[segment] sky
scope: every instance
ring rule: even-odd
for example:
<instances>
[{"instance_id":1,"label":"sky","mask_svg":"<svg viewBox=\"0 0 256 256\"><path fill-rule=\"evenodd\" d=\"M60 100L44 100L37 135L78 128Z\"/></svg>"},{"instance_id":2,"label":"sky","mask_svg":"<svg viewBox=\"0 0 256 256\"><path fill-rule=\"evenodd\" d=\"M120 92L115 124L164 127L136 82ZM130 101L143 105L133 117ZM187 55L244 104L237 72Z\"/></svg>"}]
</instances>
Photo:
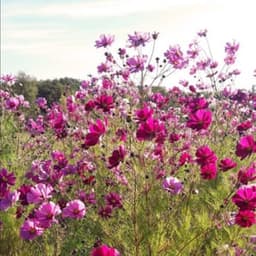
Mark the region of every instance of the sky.
<instances>
[{"instance_id":1,"label":"sky","mask_svg":"<svg viewBox=\"0 0 256 256\"><path fill-rule=\"evenodd\" d=\"M125 45L127 40L127 34L131 34L135 31L146 32L160 31L160 35L157 45L158 53L163 53L171 45L180 44L186 47L192 40L200 29L207 29L212 52L214 57L218 62L222 62L224 55L224 46L226 42L234 40L240 43L237 66L242 72L236 83L239 87L249 88L256 83L253 71L256 67L256 38L255 29L256 21L255 16L256 4L254 0L216 0L212 1L206 0L80 0L1 0L1 74L15 73L22 71L39 79L67 77L85 79L87 74L96 73L96 68L102 59L102 50L94 48L95 40L102 34L114 34L116 39L115 49Z\"/></svg>"}]
</instances>

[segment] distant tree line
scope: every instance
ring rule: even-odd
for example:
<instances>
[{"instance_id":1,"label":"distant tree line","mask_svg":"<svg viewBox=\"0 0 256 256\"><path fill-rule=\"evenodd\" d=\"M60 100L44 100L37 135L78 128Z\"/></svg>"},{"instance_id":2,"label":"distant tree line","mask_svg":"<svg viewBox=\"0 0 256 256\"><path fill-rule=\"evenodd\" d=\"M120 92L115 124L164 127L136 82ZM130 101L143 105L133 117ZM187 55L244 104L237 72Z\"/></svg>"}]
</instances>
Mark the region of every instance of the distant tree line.
<instances>
[{"instance_id":1,"label":"distant tree line","mask_svg":"<svg viewBox=\"0 0 256 256\"><path fill-rule=\"evenodd\" d=\"M25 99L29 101L33 105L37 97L42 97L46 98L49 106L51 106L55 102L60 102L61 96L66 94L70 94L79 88L81 82L77 79L67 77L58 79L37 80L37 79L24 73L25 72L19 72L15 79L17 79L15 83L12 87L14 92L19 95L20 94L24 95Z\"/></svg>"}]
</instances>

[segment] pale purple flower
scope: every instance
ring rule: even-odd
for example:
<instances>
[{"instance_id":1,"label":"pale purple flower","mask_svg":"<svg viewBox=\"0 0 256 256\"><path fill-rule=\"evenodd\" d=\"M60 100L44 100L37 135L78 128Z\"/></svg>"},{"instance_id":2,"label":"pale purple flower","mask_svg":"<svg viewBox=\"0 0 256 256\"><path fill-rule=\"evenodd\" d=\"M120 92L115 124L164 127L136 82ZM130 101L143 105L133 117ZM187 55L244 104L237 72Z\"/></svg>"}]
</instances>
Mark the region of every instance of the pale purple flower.
<instances>
[{"instance_id":1,"label":"pale purple flower","mask_svg":"<svg viewBox=\"0 0 256 256\"><path fill-rule=\"evenodd\" d=\"M20 192L19 192L15 190L16 191L11 192L7 192L7 193L4 198L0 200L0 211L5 211L9 208L15 203L19 200Z\"/></svg>"},{"instance_id":2,"label":"pale purple flower","mask_svg":"<svg viewBox=\"0 0 256 256\"><path fill-rule=\"evenodd\" d=\"M206 37L207 35L207 31L208 33L207 29L202 29L204 30L201 30L197 33L199 37Z\"/></svg>"},{"instance_id":3,"label":"pale purple flower","mask_svg":"<svg viewBox=\"0 0 256 256\"><path fill-rule=\"evenodd\" d=\"M185 57L184 59L183 53L180 48L180 46L176 45L178 46L170 46L168 50L164 53L165 58L166 57L170 64L172 64L175 69L180 69L185 68L188 63L188 61Z\"/></svg>"},{"instance_id":4,"label":"pale purple flower","mask_svg":"<svg viewBox=\"0 0 256 256\"><path fill-rule=\"evenodd\" d=\"M53 189L51 185L50 184L46 184L48 185L41 183L37 184L29 190L31 191L27 193L27 201L30 203L36 203L34 204L40 203L43 201L48 199L52 197L51 192L52 194Z\"/></svg>"},{"instance_id":5,"label":"pale purple flower","mask_svg":"<svg viewBox=\"0 0 256 256\"><path fill-rule=\"evenodd\" d=\"M227 42L225 46L225 52L229 55L233 55L238 51L239 47L239 43L237 43L234 41L231 43Z\"/></svg>"},{"instance_id":6,"label":"pale purple flower","mask_svg":"<svg viewBox=\"0 0 256 256\"><path fill-rule=\"evenodd\" d=\"M132 57L127 60L127 64L129 68L129 70L131 73L140 72L138 71L143 71L144 69L144 64L145 64L147 60L147 56L145 55L141 56L136 56Z\"/></svg>"},{"instance_id":7,"label":"pale purple flower","mask_svg":"<svg viewBox=\"0 0 256 256\"><path fill-rule=\"evenodd\" d=\"M21 238L25 239L26 240L31 240L43 234L44 230L41 226L40 228L39 222L37 220L33 219L27 219L23 224L20 229L20 234Z\"/></svg>"},{"instance_id":8,"label":"pale purple flower","mask_svg":"<svg viewBox=\"0 0 256 256\"><path fill-rule=\"evenodd\" d=\"M6 75L1 76L0 80L4 82L5 83L10 86L11 85L13 85L16 81L16 77L10 74L6 74Z\"/></svg>"},{"instance_id":9,"label":"pale purple flower","mask_svg":"<svg viewBox=\"0 0 256 256\"><path fill-rule=\"evenodd\" d=\"M170 193L175 195L180 193L183 189L183 185L182 182L175 177L170 176L170 177L165 178L163 181L162 186L164 189L165 190L169 192Z\"/></svg>"},{"instance_id":10,"label":"pale purple flower","mask_svg":"<svg viewBox=\"0 0 256 256\"><path fill-rule=\"evenodd\" d=\"M77 199L78 200L75 200L68 202L66 206L63 210L62 215L65 218L70 218L79 219L83 218L86 212L86 208L83 202L82 201Z\"/></svg>"},{"instance_id":11,"label":"pale purple flower","mask_svg":"<svg viewBox=\"0 0 256 256\"><path fill-rule=\"evenodd\" d=\"M20 107L20 102L18 98L16 97L11 97L7 99L6 98L5 105L6 109L10 110L14 110L18 109L19 105Z\"/></svg>"},{"instance_id":12,"label":"pale purple flower","mask_svg":"<svg viewBox=\"0 0 256 256\"><path fill-rule=\"evenodd\" d=\"M57 219L55 217L61 213L61 211L60 207L53 202L44 202L39 208L36 212L35 215L40 224L41 227L45 228L49 228L53 223L57 223Z\"/></svg>"},{"instance_id":13,"label":"pale purple flower","mask_svg":"<svg viewBox=\"0 0 256 256\"><path fill-rule=\"evenodd\" d=\"M147 33L135 32L134 35L128 35L128 42L130 43L129 47L135 47L135 48L139 46L145 46L145 43L150 41L151 37L150 33Z\"/></svg>"},{"instance_id":14,"label":"pale purple flower","mask_svg":"<svg viewBox=\"0 0 256 256\"><path fill-rule=\"evenodd\" d=\"M47 101L44 97L40 97L36 99L36 103L38 107L42 109L46 109L47 107Z\"/></svg>"},{"instance_id":15,"label":"pale purple flower","mask_svg":"<svg viewBox=\"0 0 256 256\"><path fill-rule=\"evenodd\" d=\"M107 35L104 34L100 35L100 36L99 40L96 40L95 43L95 47L98 48L102 47L106 48L106 47L111 45L114 41L114 36L112 35Z\"/></svg>"}]
</instances>

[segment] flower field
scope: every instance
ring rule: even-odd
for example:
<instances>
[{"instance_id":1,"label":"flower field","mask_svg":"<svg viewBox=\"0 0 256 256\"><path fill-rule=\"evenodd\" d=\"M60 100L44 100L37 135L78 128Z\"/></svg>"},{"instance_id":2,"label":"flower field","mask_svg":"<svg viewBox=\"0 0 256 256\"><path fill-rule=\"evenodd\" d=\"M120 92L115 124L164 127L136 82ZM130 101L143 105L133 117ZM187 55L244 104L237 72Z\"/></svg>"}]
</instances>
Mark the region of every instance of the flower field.
<instances>
[{"instance_id":1,"label":"flower field","mask_svg":"<svg viewBox=\"0 0 256 256\"><path fill-rule=\"evenodd\" d=\"M211 53L206 30L201 30L184 50L180 45L172 45L159 56L154 56L159 33L131 33L123 48L114 49L115 37L111 35L101 35L94 45L103 53L103 61L97 66L97 76L89 76L74 94L65 94L58 103L49 104L45 98L39 97L33 104L20 95L15 94L12 89L15 79L11 74L1 76L0 102L0 255L55 255L123 256L256 255L256 93L241 89L233 89L231 85L240 72L235 66L239 44L235 41L225 43L223 60L215 60ZM173 84L171 76L175 74L180 76L179 84ZM32 108L36 110L31 114L28 109Z\"/></svg>"}]
</instances>

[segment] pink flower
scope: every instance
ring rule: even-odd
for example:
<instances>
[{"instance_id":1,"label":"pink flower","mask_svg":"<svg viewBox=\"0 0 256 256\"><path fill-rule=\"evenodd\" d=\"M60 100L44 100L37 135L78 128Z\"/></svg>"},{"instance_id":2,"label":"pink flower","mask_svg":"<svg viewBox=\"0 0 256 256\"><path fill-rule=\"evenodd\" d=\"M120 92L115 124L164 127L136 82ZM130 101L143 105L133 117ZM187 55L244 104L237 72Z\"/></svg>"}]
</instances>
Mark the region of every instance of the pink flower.
<instances>
[{"instance_id":1,"label":"pink flower","mask_svg":"<svg viewBox=\"0 0 256 256\"><path fill-rule=\"evenodd\" d=\"M254 211L248 210L241 210L236 214L235 219L235 223L242 227L250 227L254 224L256 223L256 220Z\"/></svg>"},{"instance_id":2,"label":"pink flower","mask_svg":"<svg viewBox=\"0 0 256 256\"><path fill-rule=\"evenodd\" d=\"M49 199L53 196L51 194L53 190L53 187L49 184L37 183L33 188L32 186L30 190L27 194L27 199L28 203L33 203L35 204L40 203L45 200Z\"/></svg>"},{"instance_id":3,"label":"pink flower","mask_svg":"<svg viewBox=\"0 0 256 256\"><path fill-rule=\"evenodd\" d=\"M102 245L98 247L93 249L91 252L90 256L121 256L121 255L117 250L117 249L109 247L106 245Z\"/></svg>"},{"instance_id":4,"label":"pink flower","mask_svg":"<svg viewBox=\"0 0 256 256\"><path fill-rule=\"evenodd\" d=\"M44 202L35 213L36 218L39 222L41 227L45 228L49 228L55 221L56 224L57 220L55 217L61 213L60 207L54 203L52 202Z\"/></svg>"},{"instance_id":5,"label":"pink flower","mask_svg":"<svg viewBox=\"0 0 256 256\"><path fill-rule=\"evenodd\" d=\"M78 200L75 200L68 202L66 206L63 210L62 216L65 218L69 218L80 219L84 217L86 212L86 209L84 203L80 200L76 199Z\"/></svg>"},{"instance_id":6,"label":"pink flower","mask_svg":"<svg viewBox=\"0 0 256 256\"><path fill-rule=\"evenodd\" d=\"M183 166L185 163L189 163L191 160L191 155L189 153L185 152L183 152L180 157L179 160L179 166Z\"/></svg>"},{"instance_id":7,"label":"pink flower","mask_svg":"<svg viewBox=\"0 0 256 256\"><path fill-rule=\"evenodd\" d=\"M16 97L11 97L7 99L6 99L5 103L6 109L11 110L17 110L20 105L20 102L18 98Z\"/></svg>"},{"instance_id":8,"label":"pink flower","mask_svg":"<svg viewBox=\"0 0 256 256\"><path fill-rule=\"evenodd\" d=\"M114 36L112 35L106 35L102 34L102 36L101 34L99 40L96 40L95 43L95 47L98 48L102 47L106 48L106 47L111 45L114 41Z\"/></svg>"},{"instance_id":9,"label":"pink flower","mask_svg":"<svg viewBox=\"0 0 256 256\"><path fill-rule=\"evenodd\" d=\"M42 109L46 109L47 107L47 101L44 97L40 97L36 99L36 103L38 107Z\"/></svg>"},{"instance_id":10,"label":"pink flower","mask_svg":"<svg viewBox=\"0 0 256 256\"><path fill-rule=\"evenodd\" d=\"M134 35L128 35L128 42L130 43L129 47L135 47L135 48L139 46L145 46L145 43L150 41L151 38L150 33L147 33L135 32Z\"/></svg>"},{"instance_id":11,"label":"pink flower","mask_svg":"<svg viewBox=\"0 0 256 256\"><path fill-rule=\"evenodd\" d=\"M210 110L204 109L199 109L194 113L190 113L187 123L187 127L198 131L204 129L206 130L210 125L212 121L212 114Z\"/></svg>"},{"instance_id":12,"label":"pink flower","mask_svg":"<svg viewBox=\"0 0 256 256\"><path fill-rule=\"evenodd\" d=\"M144 122L140 124L136 134L137 139L140 140L151 140L161 133L164 132L165 129L164 124L163 124L158 120L151 117Z\"/></svg>"},{"instance_id":13,"label":"pink flower","mask_svg":"<svg viewBox=\"0 0 256 256\"><path fill-rule=\"evenodd\" d=\"M211 163L201 166L201 173L200 173L202 178L204 179L211 180L216 178L217 173L217 169L216 164L212 163Z\"/></svg>"},{"instance_id":14,"label":"pink flower","mask_svg":"<svg viewBox=\"0 0 256 256\"><path fill-rule=\"evenodd\" d=\"M207 31L208 33L207 29L202 29L204 30L201 30L197 33L199 37L206 37L207 35Z\"/></svg>"},{"instance_id":15,"label":"pink flower","mask_svg":"<svg viewBox=\"0 0 256 256\"><path fill-rule=\"evenodd\" d=\"M132 57L128 59L127 60L127 64L129 68L129 70L131 73L135 73L141 71L145 70L144 69L144 65L147 60L147 56L145 55L141 56L138 56Z\"/></svg>"},{"instance_id":16,"label":"pink flower","mask_svg":"<svg viewBox=\"0 0 256 256\"><path fill-rule=\"evenodd\" d=\"M241 170L238 173L238 181L243 184L247 185L249 183L247 182L254 181L256 178L256 168L252 166L246 169L246 168L239 169Z\"/></svg>"},{"instance_id":17,"label":"pink flower","mask_svg":"<svg viewBox=\"0 0 256 256\"><path fill-rule=\"evenodd\" d=\"M139 109L135 111L136 119L140 122L146 121L148 118L152 117L153 113L154 112L152 108L149 108L151 107L145 104L143 107L144 108Z\"/></svg>"},{"instance_id":18,"label":"pink flower","mask_svg":"<svg viewBox=\"0 0 256 256\"><path fill-rule=\"evenodd\" d=\"M2 81L5 83L7 83L8 86L9 84L9 86L14 84L16 81L17 80L16 77L10 74L8 74L1 76L0 79Z\"/></svg>"},{"instance_id":19,"label":"pink flower","mask_svg":"<svg viewBox=\"0 0 256 256\"><path fill-rule=\"evenodd\" d=\"M174 195L176 195L182 192L183 188L183 185L181 181L180 181L175 177L170 176L170 177L165 178L163 181L162 185L163 189Z\"/></svg>"},{"instance_id":20,"label":"pink flower","mask_svg":"<svg viewBox=\"0 0 256 256\"><path fill-rule=\"evenodd\" d=\"M85 110L88 111L92 111L94 109L95 105L95 101L93 100L89 100L85 105Z\"/></svg>"},{"instance_id":21,"label":"pink flower","mask_svg":"<svg viewBox=\"0 0 256 256\"><path fill-rule=\"evenodd\" d=\"M225 52L229 55L233 55L238 51L239 47L239 43L236 43L235 41L232 43L227 42L225 48Z\"/></svg>"},{"instance_id":22,"label":"pink flower","mask_svg":"<svg viewBox=\"0 0 256 256\"><path fill-rule=\"evenodd\" d=\"M103 110L103 112L109 112L111 108L115 107L112 105L114 104L113 97L108 95L102 95L98 97L97 97L94 102L95 102L96 107Z\"/></svg>"},{"instance_id":23,"label":"pink flower","mask_svg":"<svg viewBox=\"0 0 256 256\"><path fill-rule=\"evenodd\" d=\"M222 159L220 162L219 167L221 171L225 172L236 167L238 165L230 158L224 158L226 159Z\"/></svg>"},{"instance_id":24,"label":"pink flower","mask_svg":"<svg viewBox=\"0 0 256 256\"><path fill-rule=\"evenodd\" d=\"M180 46L176 46L172 47L170 46L168 50L164 53L165 58L166 57L170 64L172 64L175 69L181 69L185 67L188 63L188 60L185 59L183 55L183 53L180 49Z\"/></svg>"},{"instance_id":25,"label":"pink flower","mask_svg":"<svg viewBox=\"0 0 256 256\"><path fill-rule=\"evenodd\" d=\"M25 221L21 227L20 232L20 237L26 240L31 240L43 234L44 230L41 226L40 228L39 222L37 220L33 219L29 219Z\"/></svg>"},{"instance_id":26,"label":"pink flower","mask_svg":"<svg viewBox=\"0 0 256 256\"><path fill-rule=\"evenodd\" d=\"M113 208L122 208L122 198L119 194L112 192L108 193L110 194L105 195L105 202Z\"/></svg>"},{"instance_id":27,"label":"pink flower","mask_svg":"<svg viewBox=\"0 0 256 256\"><path fill-rule=\"evenodd\" d=\"M113 151L111 156L108 159L109 164L108 166L110 169L119 165L119 163L123 161L125 157L126 153L126 151L124 147L124 146L120 145L118 149Z\"/></svg>"},{"instance_id":28,"label":"pink flower","mask_svg":"<svg viewBox=\"0 0 256 256\"><path fill-rule=\"evenodd\" d=\"M9 185L11 186L15 184L16 178L13 172L8 173L7 169L3 168L0 171L0 182L2 186L4 184L5 186Z\"/></svg>"},{"instance_id":29,"label":"pink flower","mask_svg":"<svg viewBox=\"0 0 256 256\"><path fill-rule=\"evenodd\" d=\"M20 192L19 192L15 190L14 192L10 192L8 191L5 196L4 198L0 199L0 209L1 211L5 211L15 203L19 200Z\"/></svg>"},{"instance_id":30,"label":"pink flower","mask_svg":"<svg viewBox=\"0 0 256 256\"><path fill-rule=\"evenodd\" d=\"M245 186L240 188L236 191L236 193L232 198L232 202L236 204L241 210L254 210L256 207L256 193L253 189L252 187Z\"/></svg>"},{"instance_id":31,"label":"pink flower","mask_svg":"<svg viewBox=\"0 0 256 256\"><path fill-rule=\"evenodd\" d=\"M196 161L199 165L204 166L204 165L213 163L215 164L217 160L217 157L213 151L207 146L202 146L197 149L196 154L197 158Z\"/></svg>"},{"instance_id":32,"label":"pink flower","mask_svg":"<svg viewBox=\"0 0 256 256\"><path fill-rule=\"evenodd\" d=\"M107 122L105 121L106 122L101 121L103 120L97 119L95 123L91 123L89 126L89 132L92 133L98 134L99 136L103 135L106 131L106 126Z\"/></svg>"},{"instance_id":33,"label":"pink flower","mask_svg":"<svg viewBox=\"0 0 256 256\"><path fill-rule=\"evenodd\" d=\"M249 135L241 137L236 147L236 155L242 159L240 160L242 160L248 156L256 152L256 141L254 139L253 135Z\"/></svg>"},{"instance_id":34,"label":"pink flower","mask_svg":"<svg viewBox=\"0 0 256 256\"><path fill-rule=\"evenodd\" d=\"M98 212L99 215L103 218L108 218L112 217L113 207L111 205L107 205L102 207L101 207Z\"/></svg>"},{"instance_id":35,"label":"pink flower","mask_svg":"<svg viewBox=\"0 0 256 256\"><path fill-rule=\"evenodd\" d=\"M249 120L244 122L243 122L238 125L237 128L238 131L245 131L251 128L252 126L251 120L250 122Z\"/></svg>"}]
</instances>

